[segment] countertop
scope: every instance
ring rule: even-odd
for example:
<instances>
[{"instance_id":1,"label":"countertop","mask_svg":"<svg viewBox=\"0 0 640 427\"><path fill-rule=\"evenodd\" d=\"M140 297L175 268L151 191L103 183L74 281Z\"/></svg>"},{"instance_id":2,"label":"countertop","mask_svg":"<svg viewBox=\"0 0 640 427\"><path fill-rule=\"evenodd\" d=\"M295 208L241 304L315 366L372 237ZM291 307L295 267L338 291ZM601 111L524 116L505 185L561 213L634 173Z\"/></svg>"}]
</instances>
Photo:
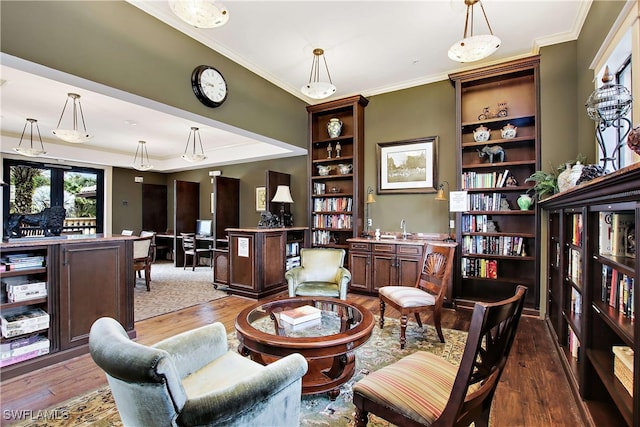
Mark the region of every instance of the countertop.
<instances>
[{"instance_id":1,"label":"countertop","mask_svg":"<svg viewBox=\"0 0 640 427\"><path fill-rule=\"evenodd\" d=\"M399 234L383 234L383 236L394 236L387 238L381 237L380 239L361 237L351 238L347 239L347 242L356 242L376 244L386 244L419 245L423 245L428 242L446 243L443 241L449 237L447 234L441 233L419 233L411 234L409 238L403 240L401 233Z\"/></svg>"},{"instance_id":2,"label":"countertop","mask_svg":"<svg viewBox=\"0 0 640 427\"><path fill-rule=\"evenodd\" d=\"M125 236L117 234L103 234L79 235L68 235L45 237L34 237L12 238L7 242L3 242L0 244L0 248L4 249L31 246L54 245L73 243L78 243L112 241L135 240L139 238L138 236Z\"/></svg>"}]
</instances>

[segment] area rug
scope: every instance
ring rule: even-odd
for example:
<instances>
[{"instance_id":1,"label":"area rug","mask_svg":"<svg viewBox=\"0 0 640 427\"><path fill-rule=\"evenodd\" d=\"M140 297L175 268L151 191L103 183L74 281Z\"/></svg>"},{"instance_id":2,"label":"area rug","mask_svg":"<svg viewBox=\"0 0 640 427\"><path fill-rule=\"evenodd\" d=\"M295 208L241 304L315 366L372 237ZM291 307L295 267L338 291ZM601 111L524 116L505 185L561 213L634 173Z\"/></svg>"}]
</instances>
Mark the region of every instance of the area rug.
<instances>
[{"instance_id":1,"label":"area rug","mask_svg":"<svg viewBox=\"0 0 640 427\"><path fill-rule=\"evenodd\" d=\"M356 372L353 378L342 385L340 394L334 402L324 395L302 396L300 426L311 427L329 426L334 427L353 426L354 407L352 403L352 385L365 375L416 351L426 351L436 354L457 365L461 358L467 336L466 332L444 329L445 343L441 344L432 326L425 326L426 331L410 321L407 331L407 344L404 350L399 349L399 323L397 319L385 319L385 328L382 330L376 325L368 342L356 350ZM84 426L113 427L122 425L109 388L106 386L75 398L59 406L41 412L45 414L62 414L55 420L25 422L12 425L23 427ZM387 427L393 425L371 414L369 427ZM238 342L234 333L228 334L229 348L236 349Z\"/></svg>"},{"instance_id":2,"label":"area rug","mask_svg":"<svg viewBox=\"0 0 640 427\"><path fill-rule=\"evenodd\" d=\"M170 312L182 309L228 296L226 292L214 289L212 282L213 276L211 268L206 266L196 267L195 272L190 268L174 267L172 262L155 262L151 268L151 281L150 285L151 291L147 292L144 278L136 278L136 284L134 294L134 318L136 322Z\"/></svg>"}]
</instances>

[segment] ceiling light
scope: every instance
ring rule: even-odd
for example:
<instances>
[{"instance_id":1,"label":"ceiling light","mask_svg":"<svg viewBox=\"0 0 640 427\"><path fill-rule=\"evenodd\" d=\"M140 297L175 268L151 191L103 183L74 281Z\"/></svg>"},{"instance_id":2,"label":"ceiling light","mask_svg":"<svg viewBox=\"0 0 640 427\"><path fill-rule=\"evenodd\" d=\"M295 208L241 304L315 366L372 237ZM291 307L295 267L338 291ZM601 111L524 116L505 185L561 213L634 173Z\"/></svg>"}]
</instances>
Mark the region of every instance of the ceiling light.
<instances>
[{"instance_id":1,"label":"ceiling light","mask_svg":"<svg viewBox=\"0 0 640 427\"><path fill-rule=\"evenodd\" d=\"M72 143L83 143L91 139L92 135L87 132L83 113L80 101L80 95L73 93L68 93L67 101L66 100L56 129L53 130L53 134L65 141ZM62 122L69 99L73 99L73 110L71 119L72 127L64 129L60 127ZM82 131L78 130L78 112L82 121Z\"/></svg>"},{"instance_id":2,"label":"ceiling light","mask_svg":"<svg viewBox=\"0 0 640 427\"><path fill-rule=\"evenodd\" d=\"M191 127L184 153L181 157L185 160L191 162L198 162L206 159L207 158L204 153L201 139L198 127ZM197 137L200 148L199 154L196 149L196 139ZM190 142L191 144L191 150L189 150Z\"/></svg>"},{"instance_id":3,"label":"ceiling light","mask_svg":"<svg viewBox=\"0 0 640 427\"><path fill-rule=\"evenodd\" d=\"M145 171L153 169L153 165L151 165L148 153L146 146L146 141L138 141L138 144L134 158L133 167L137 170L141 171Z\"/></svg>"},{"instance_id":4,"label":"ceiling light","mask_svg":"<svg viewBox=\"0 0 640 427\"><path fill-rule=\"evenodd\" d=\"M464 0L466 7L466 15L463 39L452 45L448 52L449 59L459 62L471 62L483 59L494 53L501 46L501 40L496 36L493 33L486 14L481 0ZM479 35L473 36L474 14L473 6L477 3L479 3L490 34Z\"/></svg>"},{"instance_id":5,"label":"ceiling light","mask_svg":"<svg viewBox=\"0 0 640 427\"><path fill-rule=\"evenodd\" d=\"M323 99L330 96L336 92L336 88L333 84L331 79L323 49L317 48L313 50L314 57L313 58L309 81L306 85L301 88L301 92L308 97L315 99ZM323 59L329 82L320 82L320 56Z\"/></svg>"},{"instance_id":6,"label":"ceiling light","mask_svg":"<svg viewBox=\"0 0 640 427\"><path fill-rule=\"evenodd\" d=\"M20 154L31 157L35 157L41 155L46 154L46 151L44 151L43 143L41 137L38 124L36 119L31 118L27 118L20 140L19 146L14 148L14 152L15 151ZM23 140L27 125L30 125L30 147L22 147ZM34 124L35 124L41 148L40 149L34 148L33 143L33 128Z\"/></svg>"},{"instance_id":7,"label":"ceiling light","mask_svg":"<svg viewBox=\"0 0 640 427\"><path fill-rule=\"evenodd\" d=\"M197 28L213 28L221 26L227 23L229 19L229 12L225 6L213 0L170 0L169 5L174 14L189 24Z\"/></svg>"}]
</instances>

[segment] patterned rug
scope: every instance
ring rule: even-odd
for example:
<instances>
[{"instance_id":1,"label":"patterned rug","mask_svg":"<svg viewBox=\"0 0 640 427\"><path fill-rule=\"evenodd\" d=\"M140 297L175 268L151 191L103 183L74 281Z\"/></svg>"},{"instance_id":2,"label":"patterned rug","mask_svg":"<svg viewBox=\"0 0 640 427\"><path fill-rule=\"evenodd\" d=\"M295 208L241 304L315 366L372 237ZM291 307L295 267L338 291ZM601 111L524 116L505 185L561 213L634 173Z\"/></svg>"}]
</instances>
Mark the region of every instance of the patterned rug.
<instances>
[{"instance_id":1,"label":"patterned rug","mask_svg":"<svg viewBox=\"0 0 640 427\"><path fill-rule=\"evenodd\" d=\"M342 385L340 394L334 402L324 395L302 396L300 426L312 427L327 426L335 427L352 426L354 409L352 402L352 385L365 375L418 350L427 351L440 356L457 365L462 357L467 334L461 331L443 329L445 344L440 343L433 327L426 326L426 333L413 322L409 323L407 330L407 344L404 350L399 350L399 323L397 319L385 319L385 327L382 331L376 326L369 341L364 345L356 350L356 372L353 378ZM68 401L60 406L40 412L47 414L60 414L56 421L34 421L13 425L23 427L86 426L109 427L122 425L108 386L99 389ZM369 427L387 427L392 425L370 414ZM233 332L228 335L229 349L237 348L238 342Z\"/></svg>"},{"instance_id":2,"label":"patterned rug","mask_svg":"<svg viewBox=\"0 0 640 427\"><path fill-rule=\"evenodd\" d=\"M134 318L136 322L163 314L228 296L226 292L214 289L212 284L213 274L211 268L206 266L201 266L192 271L190 267L185 270L181 267L175 268L172 262L155 262L151 268L151 280L150 285L151 291L147 292L144 278L136 278L136 285L134 293Z\"/></svg>"}]
</instances>

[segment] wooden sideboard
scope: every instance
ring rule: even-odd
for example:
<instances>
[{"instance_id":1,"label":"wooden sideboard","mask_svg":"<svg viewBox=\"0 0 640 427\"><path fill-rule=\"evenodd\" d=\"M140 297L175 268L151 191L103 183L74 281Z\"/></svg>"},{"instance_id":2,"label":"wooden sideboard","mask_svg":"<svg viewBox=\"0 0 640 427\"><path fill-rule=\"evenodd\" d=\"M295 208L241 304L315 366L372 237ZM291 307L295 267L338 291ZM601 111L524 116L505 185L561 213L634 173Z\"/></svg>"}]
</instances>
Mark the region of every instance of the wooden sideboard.
<instances>
[{"instance_id":1,"label":"wooden sideboard","mask_svg":"<svg viewBox=\"0 0 640 427\"><path fill-rule=\"evenodd\" d=\"M308 246L308 227L291 227L289 228L233 228L227 229L229 240L229 293L257 299L283 291L287 286L284 276L287 257L287 244L297 243L299 248Z\"/></svg>"},{"instance_id":2,"label":"wooden sideboard","mask_svg":"<svg viewBox=\"0 0 640 427\"><path fill-rule=\"evenodd\" d=\"M455 245L455 243L448 243L442 242L447 235L435 235L432 240L420 239L382 239L352 238L347 240L349 244L349 269L352 275L352 279L349 287L349 291L371 294L377 294L379 287L390 285L414 286L421 268L420 263L422 259L424 244L430 242L441 245ZM447 288L446 301L452 302L452 281L450 280Z\"/></svg>"},{"instance_id":3,"label":"wooden sideboard","mask_svg":"<svg viewBox=\"0 0 640 427\"><path fill-rule=\"evenodd\" d=\"M42 266L4 271L0 274L3 282L25 282L35 280L46 282L47 294L44 298L19 302L9 302L4 285L0 291L1 296L0 309L3 315L14 312L21 312L30 308L40 308L50 316L48 328L38 331L39 335L49 340L49 352L2 368L0 379L4 380L87 353L90 327L97 318L105 316L113 317L121 323L131 337L135 337L133 305L133 237L119 236L91 236L79 235L56 238L18 239L0 245L3 259L10 255L43 256ZM17 339L22 336L17 336L10 339Z\"/></svg>"}]
</instances>

